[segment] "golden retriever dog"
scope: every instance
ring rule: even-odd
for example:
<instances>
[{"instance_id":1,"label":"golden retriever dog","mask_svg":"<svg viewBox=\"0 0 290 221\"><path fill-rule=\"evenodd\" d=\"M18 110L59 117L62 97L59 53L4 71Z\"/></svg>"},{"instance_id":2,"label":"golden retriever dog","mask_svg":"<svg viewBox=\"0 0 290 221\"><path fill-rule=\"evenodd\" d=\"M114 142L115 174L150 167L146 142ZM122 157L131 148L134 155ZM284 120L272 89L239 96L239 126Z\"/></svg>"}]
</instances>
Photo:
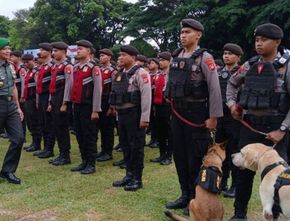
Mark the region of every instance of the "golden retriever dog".
<instances>
[{"instance_id":1,"label":"golden retriever dog","mask_svg":"<svg viewBox=\"0 0 290 221\"><path fill-rule=\"evenodd\" d=\"M279 155L276 150L271 147L266 146L260 143L253 143L246 146L242 148L240 152L232 155L233 163L238 167L242 168L246 168L253 171L258 171L262 172L266 168L271 165L275 165L269 172L265 174L264 178L263 178L259 187L259 192L263 208L263 214L266 219L273 219L272 208L274 204L274 198L273 200L274 192L274 186L278 177L286 170L283 159ZM290 220L290 185L284 185L279 190L280 206L284 215L286 219Z\"/></svg>"},{"instance_id":2,"label":"golden retriever dog","mask_svg":"<svg viewBox=\"0 0 290 221\"><path fill-rule=\"evenodd\" d=\"M190 201L189 208L190 217L189 218L190 221L210 221L214 220L217 221L223 219L224 210L222 202L220 201L218 193L214 193L209 191L198 184L195 189L196 193L196 197ZM215 144L209 148L207 153L203 160L202 168L215 168L218 173L222 174L222 163L225 158L225 153L224 144ZM182 217L174 214L167 210L164 214L172 220L177 221L187 221L188 219ZM201 170L199 180L202 180L204 170ZM215 182L218 188L221 180L220 181L219 177Z\"/></svg>"}]
</instances>

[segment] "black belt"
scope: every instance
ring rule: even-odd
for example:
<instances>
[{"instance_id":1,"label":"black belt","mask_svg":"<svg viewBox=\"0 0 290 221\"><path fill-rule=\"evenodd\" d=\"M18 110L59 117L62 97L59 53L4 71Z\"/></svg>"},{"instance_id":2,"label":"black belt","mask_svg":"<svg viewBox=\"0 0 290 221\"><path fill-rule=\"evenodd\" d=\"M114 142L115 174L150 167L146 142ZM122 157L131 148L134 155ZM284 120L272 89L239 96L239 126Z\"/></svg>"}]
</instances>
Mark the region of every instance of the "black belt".
<instances>
[{"instance_id":1,"label":"black belt","mask_svg":"<svg viewBox=\"0 0 290 221\"><path fill-rule=\"evenodd\" d=\"M248 122L252 124L262 125L277 124L281 124L282 122L285 118L286 117L281 115L277 116L262 116L248 115L249 114L245 115L244 119Z\"/></svg>"},{"instance_id":2,"label":"black belt","mask_svg":"<svg viewBox=\"0 0 290 221\"><path fill-rule=\"evenodd\" d=\"M117 113L120 114L126 114L131 112L140 111L141 111L141 108L138 106L133 106L135 107L131 107L122 109L117 109Z\"/></svg>"},{"instance_id":3,"label":"black belt","mask_svg":"<svg viewBox=\"0 0 290 221\"><path fill-rule=\"evenodd\" d=\"M11 101L13 100L13 97L12 96L4 95L0 95L0 99L2 100Z\"/></svg>"},{"instance_id":4,"label":"black belt","mask_svg":"<svg viewBox=\"0 0 290 221\"><path fill-rule=\"evenodd\" d=\"M187 102L189 101L174 101L174 107L177 109L195 109L196 107L200 107L201 105L205 105L207 103L207 99L202 99L194 101Z\"/></svg>"}]
</instances>

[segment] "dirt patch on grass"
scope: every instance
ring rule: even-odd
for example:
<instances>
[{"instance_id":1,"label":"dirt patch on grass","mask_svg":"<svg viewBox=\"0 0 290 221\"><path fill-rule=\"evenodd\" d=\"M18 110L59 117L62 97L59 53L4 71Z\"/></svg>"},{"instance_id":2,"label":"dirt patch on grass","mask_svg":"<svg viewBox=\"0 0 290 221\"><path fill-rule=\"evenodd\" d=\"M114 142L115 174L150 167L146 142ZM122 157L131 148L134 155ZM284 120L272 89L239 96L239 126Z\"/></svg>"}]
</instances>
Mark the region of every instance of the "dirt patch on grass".
<instances>
[{"instance_id":1,"label":"dirt patch on grass","mask_svg":"<svg viewBox=\"0 0 290 221\"><path fill-rule=\"evenodd\" d=\"M52 209L46 209L32 214L26 215L23 217L16 220L17 221L45 221L57 221L58 219L55 213Z\"/></svg>"},{"instance_id":2,"label":"dirt patch on grass","mask_svg":"<svg viewBox=\"0 0 290 221\"><path fill-rule=\"evenodd\" d=\"M0 217L5 216L9 216L13 215L13 212L6 209L0 208Z\"/></svg>"},{"instance_id":3,"label":"dirt patch on grass","mask_svg":"<svg viewBox=\"0 0 290 221\"><path fill-rule=\"evenodd\" d=\"M93 210L90 210L86 212L85 217L86 217L88 221L102 221L102 219L100 215L98 214Z\"/></svg>"}]
</instances>

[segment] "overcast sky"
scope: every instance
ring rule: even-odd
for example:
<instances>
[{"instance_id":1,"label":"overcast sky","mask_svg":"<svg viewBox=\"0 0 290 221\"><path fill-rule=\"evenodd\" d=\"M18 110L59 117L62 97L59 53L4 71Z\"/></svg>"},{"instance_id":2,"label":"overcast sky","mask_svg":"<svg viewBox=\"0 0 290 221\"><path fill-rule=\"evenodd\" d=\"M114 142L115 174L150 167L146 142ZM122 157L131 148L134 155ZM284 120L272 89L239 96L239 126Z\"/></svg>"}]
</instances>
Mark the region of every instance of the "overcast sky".
<instances>
[{"instance_id":1,"label":"overcast sky","mask_svg":"<svg viewBox=\"0 0 290 221\"><path fill-rule=\"evenodd\" d=\"M10 18L13 18L13 12L14 12L20 9L27 9L31 7L32 7L36 0L0 0L0 15L3 15ZM134 3L138 0L127 0L125 1Z\"/></svg>"}]
</instances>

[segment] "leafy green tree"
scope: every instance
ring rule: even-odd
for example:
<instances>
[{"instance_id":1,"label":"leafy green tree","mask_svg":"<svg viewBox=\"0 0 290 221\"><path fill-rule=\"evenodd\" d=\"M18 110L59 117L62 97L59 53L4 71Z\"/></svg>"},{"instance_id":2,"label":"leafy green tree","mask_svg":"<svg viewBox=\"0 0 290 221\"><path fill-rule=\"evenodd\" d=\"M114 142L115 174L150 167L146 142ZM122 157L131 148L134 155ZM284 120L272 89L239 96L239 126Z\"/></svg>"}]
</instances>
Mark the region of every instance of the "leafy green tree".
<instances>
[{"instance_id":1,"label":"leafy green tree","mask_svg":"<svg viewBox=\"0 0 290 221\"><path fill-rule=\"evenodd\" d=\"M9 19L7 17L3 16L0 15L0 36L4 37L8 37L8 30L10 23Z\"/></svg>"}]
</instances>

